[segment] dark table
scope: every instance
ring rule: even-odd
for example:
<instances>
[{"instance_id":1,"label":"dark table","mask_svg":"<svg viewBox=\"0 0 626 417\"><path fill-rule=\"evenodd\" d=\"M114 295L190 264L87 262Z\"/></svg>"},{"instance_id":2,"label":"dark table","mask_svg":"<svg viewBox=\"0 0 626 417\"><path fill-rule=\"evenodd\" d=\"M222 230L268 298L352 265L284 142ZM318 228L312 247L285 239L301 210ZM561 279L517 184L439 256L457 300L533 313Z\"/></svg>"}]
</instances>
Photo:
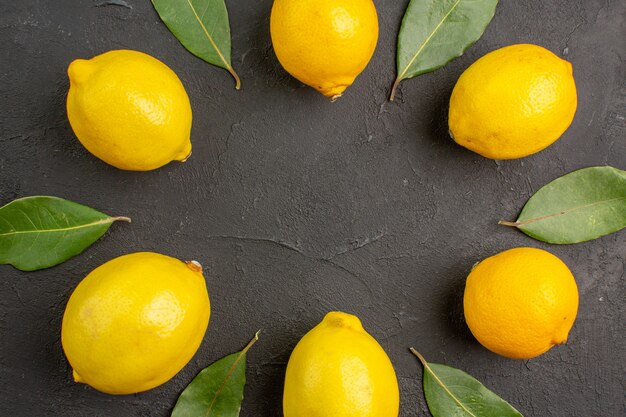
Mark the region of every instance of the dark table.
<instances>
[{"instance_id":1,"label":"dark table","mask_svg":"<svg viewBox=\"0 0 626 417\"><path fill-rule=\"evenodd\" d=\"M126 0L132 8L98 5L101 1L0 0L0 205L24 195L54 195L77 201L111 214L132 216L133 224L115 224L107 235L81 255L53 268L28 274L0 265L0 416L168 416L180 392L199 370L215 360L239 349L262 327L262 340L251 350L242 416L280 416L285 365L296 342L331 309L357 314L390 355L400 380L402 416L428 416L421 385L422 368L406 348L414 345L427 359L467 370L518 408L526 417L623 416L625 408L626 344L625 231L587 243L567 246L547 246L512 229L497 225L498 219L514 219L529 196L548 181L579 168L607 164L626 169L626 38L624 2L603 0L502 1L484 37L462 57L439 71L404 82L395 103L386 101L395 73L395 38L408 0L377 0L381 32L378 48L369 66L342 98L333 104L312 89L303 86L282 69L273 53L269 33L270 1L228 0L233 36L233 63L243 80L243 89L237 92L228 73L191 56L168 31L148 1ZM204 265L212 304L211 322L203 344L189 365L171 381L147 393L116 398L74 383L60 345L60 323L69 294L89 271L114 257L143 249L186 259L197 259ZM174 163L151 173L122 172L92 157L76 140L65 116L68 62L121 48L141 50L162 60L177 73L188 90L194 112L192 159L184 164ZM523 159L499 162L480 157L454 144L447 134L447 107L451 90L462 71L483 54L511 43L539 43L573 63L579 96L578 112L572 126L557 143L541 153ZM516 245L546 248L564 260L574 272L580 291L580 310L568 343L530 361L509 360L488 352L473 339L462 319L461 298L466 275L475 261Z\"/></svg>"}]
</instances>

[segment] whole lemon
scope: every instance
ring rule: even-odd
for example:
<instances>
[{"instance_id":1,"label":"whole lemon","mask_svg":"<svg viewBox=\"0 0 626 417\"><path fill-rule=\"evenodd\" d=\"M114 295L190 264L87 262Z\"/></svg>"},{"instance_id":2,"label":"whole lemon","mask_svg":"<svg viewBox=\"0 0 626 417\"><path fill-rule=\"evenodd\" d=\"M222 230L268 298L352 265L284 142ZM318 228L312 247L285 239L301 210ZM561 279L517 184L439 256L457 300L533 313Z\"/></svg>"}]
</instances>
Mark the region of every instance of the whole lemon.
<instances>
[{"instance_id":1,"label":"whole lemon","mask_svg":"<svg viewBox=\"0 0 626 417\"><path fill-rule=\"evenodd\" d=\"M457 143L483 156L494 159L513 159L530 155L547 147L558 139L572 123L577 107L577 93L571 64L541 46L527 44L519 44L505 47L492 52L479 59L462 74L455 86L450 100L449 117L449 127L451 135Z\"/></svg>"},{"instance_id":2,"label":"whole lemon","mask_svg":"<svg viewBox=\"0 0 626 417\"><path fill-rule=\"evenodd\" d=\"M466 321L472 333L481 344L491 351L510 358L521 359L529 359L544 353L555 345L565 343L569 332L576 318L578 306L578 291L574 277L566 265L557 257L546 251L533 248L515 248L500 253L484 260L476 265L468 276L464 296L464 310Z\"/></svg>"},{"instance_id":3,"label":"whole lemon","mask_svg":"<svg viewBox=\"0 0 626 417\"><path fill-rule=\"evenodd\" d=\"M372 0L275 0L271 11L270 28L274 50L282 66L293 76L302 82L315 88L327 97L334 99L340 97L343 92L365 68L373 55L378 39L378 19L376 9Z\"/></svg>"},{"instance_id":4,"label":"whole lemon","mask_svg":"<svg viewBox=\"0 0 626 417\"><path fill-rule=\"evenodd\" d=\"M377 341L364 330L360 321L356 316L339 312L329 312L323 321L306 334L299 342L292 353L288 363L285 381L283 405L284 417L397 417L399 408L399 392L396 376L392 365L387 355Z\"/></svg>"},{"instance_id":5,"label":"whole lemon","mask_svg":"<svg viewBox=\"0 0 626 417\"><path fill-rule=\"evenodd\" d=\"M72 368L75 381L87 384L100 391L112 394L129 394L149 390L169 380L183 368L196 352L206 332L210 315L210 304L205 282L200 265L195 260L187 263L158 253L141 252L118 257L95 269L82 280L70 297L63 317L61 337L63 349Z\"/></svg>"},{"instance_id":6,"label":"whole lemon","mask_svg":"<svg viewBox=\"0 0 626 417\"><path fill-rule=\"evenodd\" d=\"M191 106L186 91L176 74L162 62L144 53L128 50L113 50L88 60L78 59L72 62L68 69L70 85L67 101L67 114L74 133L87 150L102 160L120 169L138 171L144 171L156 169L174 160L185 161L191 153L190 133L192 118Z\"/></svg>"}]
</instances>

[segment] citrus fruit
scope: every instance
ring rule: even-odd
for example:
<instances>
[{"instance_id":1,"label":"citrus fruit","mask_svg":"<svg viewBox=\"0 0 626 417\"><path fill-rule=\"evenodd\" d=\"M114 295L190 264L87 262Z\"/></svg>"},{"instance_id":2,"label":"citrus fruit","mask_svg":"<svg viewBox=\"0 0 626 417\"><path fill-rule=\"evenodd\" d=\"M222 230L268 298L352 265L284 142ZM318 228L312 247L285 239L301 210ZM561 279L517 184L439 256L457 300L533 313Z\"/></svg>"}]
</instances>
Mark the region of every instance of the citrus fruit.
<instances>
[{"instance_id":1,"label":"citrus fruit","mask_svg":"<svg viewBox=\"0 0 626 417\"><path fill-rule=\"evenodd\" d=\"M190 134L192 118L191 106L186 91L176 74L162 62L144 53L128 50L113 50L88 60L78 59L70 64L68 70L70 85L67 101L67 114L74 133L87 150L102 160L120 169L138 171L154 170L174 160L183 161L191 154Z\"/></svg>"},{"instance_id":2,"label":"citrus fruit","mask_svg":"<svg viewBox=\"0 0 626 417\"><path fill-rule=\"evenodd\" d=\"M70 297L63 317L61 338L64 352L73 370L74 379L101 391L112 394L129 394L149 390L169 380L183 368L196 352L203 338L209 322L210 305L205 282L200 265L195 260L187 263L161 254L144 252L118 257L96 268L81 281Z\"/></svg>"},{"instance_id":3,"label":"citrus fruit","mask_svg":"<svg viewBox=\"0 0 626 417\"><path fill-rule=\"evenodd\" d=\"M304 83L315 88L324 95L333 99L338 98L365 68L373 55L378 39L378 19L376 9L372 0L275 0L271 12L270 27L273 46L281 65L293 76Z\"/></svg>"},{"instance_id":4,"label":"citrus fruit","mask_svg":"<svg viewBox=\"0 0 626 417\"><path fill-rule=\"evenodd\" d=\"M571 124L577 108L577 93L571 64L541 46L519 43L496 50L480 58L462 74L455 86L450 100L449 117L450 134L457 143L483 156L494 159L511 159L523 157L537 152L547 147L557 140Z\"/></svg>"},{"instance_id":5,"label":"citrus fruit","mask_svg":"<svg viewBox=\"0 0 626 417\"><path fill-rule=\"evenodd\" d=\"M546 251L533 248L515 248L500 253L484 260L476 265L468 276L464 296L464 310L466 321L472 333L481 344L491 351L510 358L529 359L544 353L555 345L565 343L577 314L578 304L578 291L574 277L566 265L557 257Z\"/></svg>"},{"instance_id":6,"label":"citrus fruit","mask_svg":"<svg viewBox=\"0 0 626 417\"><path fill-rule=\"evenodd\" d=\"M355 316L339 312L329 312L323 321L306 334L299 342L292 353L288 363L285 381L283 405L284 417L397 417L399 408L399 392L396 376L392 365L387 355L377 341L364 330L359 319Z\"/></svg>"}]
</instances>

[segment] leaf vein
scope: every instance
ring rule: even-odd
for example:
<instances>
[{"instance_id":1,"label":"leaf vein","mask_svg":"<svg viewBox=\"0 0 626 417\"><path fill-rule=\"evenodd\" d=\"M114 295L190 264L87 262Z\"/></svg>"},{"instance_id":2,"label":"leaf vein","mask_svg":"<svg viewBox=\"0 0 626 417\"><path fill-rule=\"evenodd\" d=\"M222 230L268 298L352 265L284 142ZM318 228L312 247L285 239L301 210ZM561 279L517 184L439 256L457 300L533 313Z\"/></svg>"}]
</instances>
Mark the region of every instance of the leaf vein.
<instances>
[{"instance_id":1,"label":"leaf vein","mask_svg":"<svg viewBox=\"0 0 626 417\"><path fill-rule=\"evenodd\" d=\"M27 212L20 208L18 208L18 211L22 213L28 221L29 222L33 225L34 228L37 229L37 227L30 217Z\"/></svg>"},{"instance_id":2,"label":"leaf vein","mask_svg":"<svg viewBox=\"0 0 626 417\"><path fill-rule=\"evenodd\" d=\"M420 360L427 371L434 377L436 381L453 400L465 411L472 417L478 417L469 410L465 406L448 388L435 373L432 369L429 364L415 349L411 348L411 352L417 356Z\"/></svg>"},{"instance_id":3,"label":"leaf vein","mask_svg":"<svg viewBox=\"0 0 626 417\"><path fill-rule=\"evenodd\" d=\"M32 234L53 233L63 232L65 233L70 230L76 230L84 228L92 227L113 222L121 218L108 217L108 218L87 224L69 227L64 228L48 229L25 230L21 231L18 230L10 232L0 234L0 237L23 234Z\"/></svg>"},{"instance_id":4,"label":"leaf vein","mask_svg":"<svg viewBox=\"0 0 626 417\"><path fill-rule=\"evenodd\" d=\"M512 226L517 227L522 226L555 217L568 214L575 211L584 209L592 207L596 205L602 204L609 203L620 200L625 200L626 202L626 197L618 197L610 199L599 201L579 206L542 216L534 218L521 221L511 222L501 221L500 224Z\"/></svg>"},{"instance_id":5,"label":"leaf vein","mask_svg":"<svg viewBox=\"0 0 626 417\"><path fill-rule=\"evenodd\" d=\"M406 74L415 61L422 51L431 40L434 35L440 29L443 24L448 18L453 11L455 10L462 0L457 0L455 3L430 34L427 38L422 44L402 72L398 77L398 79L403 79Z\"/></svg>"},{"instance_id":6,"label":"leaf vein","mask_svg":"<svg viewBox=\"0 0 626 417\"><path fill-rule=\"evenodd\" d=\"M213 48L214 48L221 60L227 67L230 71L232 68L230 64L229 64L216 44L208 31L190 0L187 1L197 21L201 27L207 38L210 42Z\"/></svg>"},{"instance_id":7,"label":"leaf vein","mask_svg":"<svg viewBox=\"0 0 626 417\"><path fill-rule=\"evenodd\" d=\"M232 374L236 368L243 357L252 346L258 339L259 335L258 331L255 336L241 352L240 352L227 374L224 381L215 393L206 413L205 412L205 417L208 417L217 399L225 387Z\"/></svg>"}]
</instances>

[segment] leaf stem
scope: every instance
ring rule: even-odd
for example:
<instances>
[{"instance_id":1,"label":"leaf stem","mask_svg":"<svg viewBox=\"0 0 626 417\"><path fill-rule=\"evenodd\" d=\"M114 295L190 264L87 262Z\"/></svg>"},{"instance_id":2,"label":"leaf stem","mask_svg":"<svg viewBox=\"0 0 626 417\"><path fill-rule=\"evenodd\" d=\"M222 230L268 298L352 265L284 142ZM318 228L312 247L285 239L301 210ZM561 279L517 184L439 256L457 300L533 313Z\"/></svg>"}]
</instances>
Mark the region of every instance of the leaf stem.
<instances>
[{"instance_id":1,"label":"leaf stem","mask_svg":"<svg viewBox=\"0 0 626 417\"><path fill-rule=\"evenodd\" d=\"M420 361L424 367L425 374L428 372L435 380L446 393L469 415L473 417L478 417L470 410L464 405L462 401L455 396L439 377L431 368L422 355L418 352L412 347L408 348Z\"/></svg>"},{"instance_id":2,"label":"leaf stem","mask_svg":"<svg viewBox=\"0 0 626 417\"><path fill-rule=\"evenodd\" d=\"M258 330L255 334L255 335L241 352L243 354L244 354L259 340L259 336L262 330Z\"/></svg>"},{"instance_id":3,"label":"leaf stem","mask_svg":"<svg viewBox=\"0 0 626 417\"><path fill-rule=\"evenodd\" d=\"M215 393L206 413L205 416L209 415L217 399L226 385L232 374L238 365L241 360L246 354L249 349L259 340L259 335L262 330L258 330L253 338L244 348L239 354L231 367L228 372L223 383Z\"/></svg>"},{"instance_id":4,"label":"leaf stem","mask_svg":"<svg viewBox=\"0 0 626 417\"><path fill-rule=\"evenodd\" d=\"M111 217L112 221L122 221L130 223L132 222L131 218L123 216L118 216L114 217Z\"/></svg>"},{"instance_id":5,"label":"leaf stem","mask_svg":"<svg viewBox=\"0 0 626 417\"><path fill-rule=\"evenodd\" d=\"M392 86L390 94L389 101L394 101L396 92L399 85L402 80L398 77L394 82Z\"/></svg>"},{"instance_id":6,"label":"leaf stem","mask_svg":"<svg viewBox=\"0 0 626 417\"><path fill-rule=\"evenodd\" d=\"M424 358L415 348L411 347L409 349L413 355L414 355L419 359L423 366L426 366L426 362Z\"/></svg>"},{"instance_id":7,"label":"leaf stem","mask_svg":"<svg viewBox=\"0 0 626 417\"><path fill-rule=\"evenodd\" d=\"M501 220L497 223L500 225L508 226L512 227L516 227L520 225L520 223L518 222L514 222Z\"/></svg>"},{"instance_id":8,"label":"leaf stem","mask_svg":"<svg viewBox=\"0 0 626 417\"><path fill-rule=\"evenodd\" d=\"M241 88L241 81L239 77L232 67L231 63L226 58L217 45L213 38L204 24L201 17L198 14L194 6L191 2L191 0L186 0L197 21L201 28L204 32L207 38L223 63L230 74L235 78L236 84L235 88L238 90Z\"/></svg>"},{"instance_id":9,"label":"leaf stem","mask_svg":"<svg viewBox=\"0 0 626 417\"><path fill-rule=\"evenodd\" d=\"M229 66L228 70L235 80L236 84L235 86L236 90L240 90L241 88L241 80L237 73L236 73L232 67L233 66Z\"/></svg>"}]
</instances>

